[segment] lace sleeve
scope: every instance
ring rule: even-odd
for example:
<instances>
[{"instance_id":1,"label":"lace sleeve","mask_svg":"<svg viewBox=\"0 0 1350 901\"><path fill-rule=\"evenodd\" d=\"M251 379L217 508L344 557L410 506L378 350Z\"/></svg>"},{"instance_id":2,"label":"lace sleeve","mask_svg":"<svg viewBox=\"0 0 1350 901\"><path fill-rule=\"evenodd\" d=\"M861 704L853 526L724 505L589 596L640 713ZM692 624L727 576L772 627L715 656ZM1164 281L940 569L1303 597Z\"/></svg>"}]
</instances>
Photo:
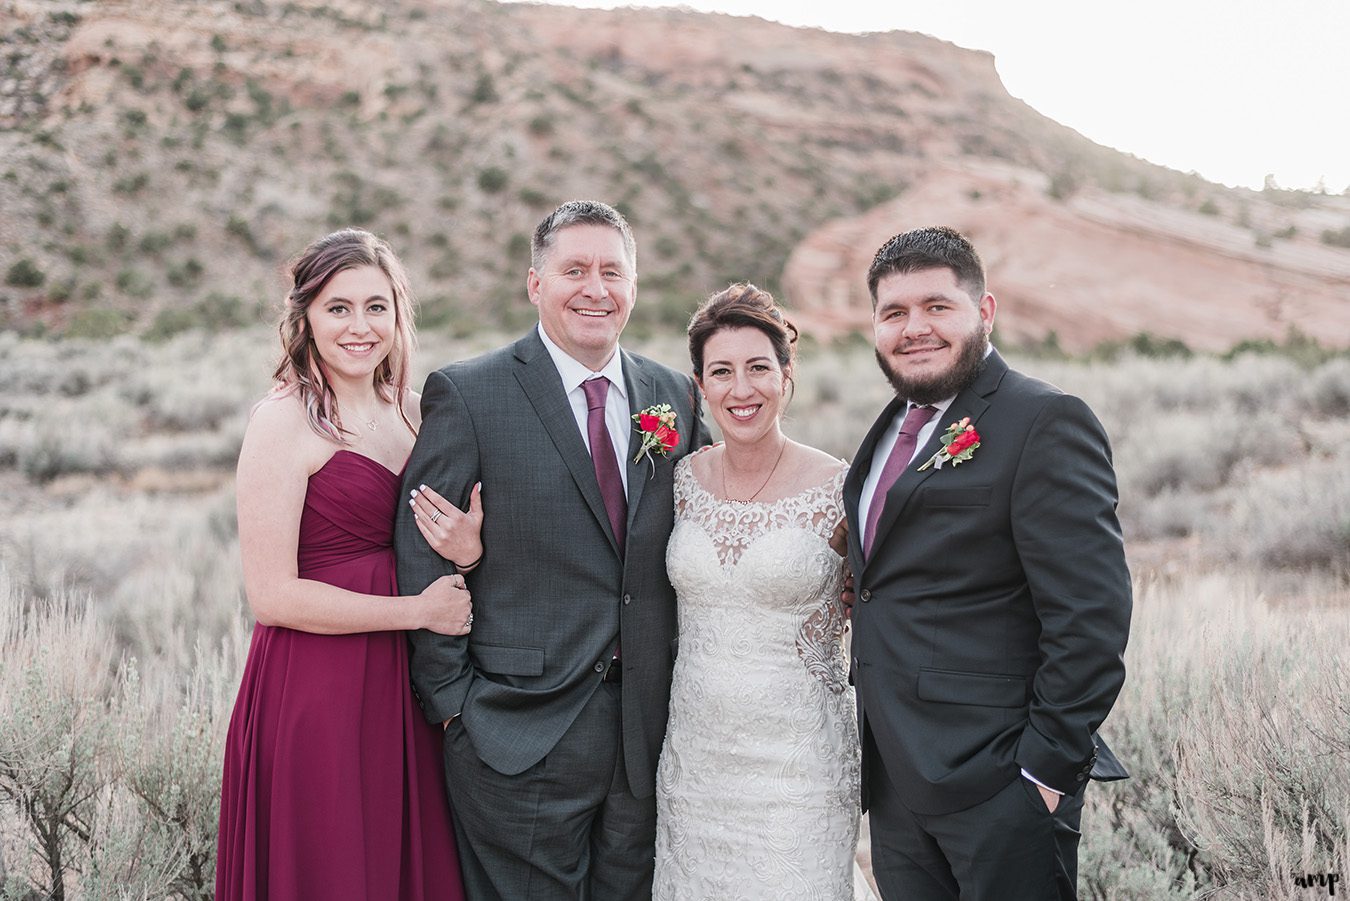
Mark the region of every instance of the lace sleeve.
<instances>
[{"instance_id":1,"label":"lace sleeve","mask_svg":"<svg viewBox=\"0 0 1350 901\"><path fill-rule=\"evenodd\" d=\"M845 516L843 500L843 487L848 471L848 464L841 464L841 468L830 480L821 486L823 497L819 506L811 513L811 528L815 533L828 540Z\"/></svg>"},{"instance_id":2,"label":"lace sleeve","mask_svg":"<svg viewBox=\"0 0 1350 901\"><path fill-rule=\"evenodd\" d=\"M847 668L843 653L843 637L845 629L845 618L840 595L844 581L845 559L835 558L828 564L832 571L825 581L819 604L802 624L796 639L797 652L809 674L820 681L833 693L840 694L847 690ZM844 465L831 481L822 503L814 512L811 526L817 534L828 540L844 515L842 489L848 468ZM833 559L834 551L827 552Z\"/></svg>"}]
</instances>

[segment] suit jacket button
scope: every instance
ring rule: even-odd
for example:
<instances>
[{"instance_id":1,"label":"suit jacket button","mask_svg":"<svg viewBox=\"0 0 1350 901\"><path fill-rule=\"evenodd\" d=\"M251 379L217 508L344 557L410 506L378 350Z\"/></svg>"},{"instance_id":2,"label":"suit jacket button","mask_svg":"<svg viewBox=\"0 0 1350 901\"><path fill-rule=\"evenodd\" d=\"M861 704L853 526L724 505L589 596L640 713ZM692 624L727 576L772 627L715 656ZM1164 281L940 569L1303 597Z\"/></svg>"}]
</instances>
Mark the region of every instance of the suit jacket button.
<instances>
[{"instance_id":1,"label":"suit jacket button","mask_svg":"<svg viewBox=\"0 0 1350 901\"><path fill-rule=\"evenodd\" d=\"M624 594L621 602L625 605L629 605L631 603L632 599L629 594Z\"/></svg>"},{"instance_id":2,"label":"suit jacket button","mask_svg":"<svg viewBox=\"0 0 1350 901\"><path fill-rule=\"evenodd\" d=\"M1086 781L1088 777L1085 773L1080 772L1076 776L1076 781L1080 783Z\"/></svg>"},{"instance_id":3,"label":"suit jacket button","mask_svg":"<svg viewBox=\"0 0 1350 901\"><path fill-rule=\"evenodd\" d=\"M603 673L605 669L605 664L602 662L597 662L593 668L596 673Z\"/></svg>"},{"instance_id":4,"label":"suit jacket button","mask_svg":"<svg viewBox=\"0 0 1350 901\"><path fill-rule=\"evenodd\" d=\"M871 595L870 589L864 589L860 592L859 596L864 603L870 601Z\"/></svg>"}]
</instances>

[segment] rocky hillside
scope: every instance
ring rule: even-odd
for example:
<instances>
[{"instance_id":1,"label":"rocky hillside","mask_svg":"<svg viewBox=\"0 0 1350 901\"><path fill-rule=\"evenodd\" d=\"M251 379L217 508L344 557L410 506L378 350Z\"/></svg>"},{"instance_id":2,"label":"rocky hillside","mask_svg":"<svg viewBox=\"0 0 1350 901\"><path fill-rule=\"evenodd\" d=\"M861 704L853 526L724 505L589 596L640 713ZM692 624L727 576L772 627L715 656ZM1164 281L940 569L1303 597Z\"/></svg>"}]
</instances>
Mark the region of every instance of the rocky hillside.
<instances>
[{"instance_id":1,"label":"rocky hillside","mask_svg":"<svg viewBox=\"0 0 1350 901\"><path fill-rule=\"evenodd\" d=\"M130 330L150 336L270 318L283 261L318 233L353 223L386 235L408 262L423 303L422 325L462 333L485 327L517 328L534 316L522 293L529 231L554 204L578 195L606 198L629 214L641 242L638 330L680 325L697 299L732 279L750 278L780 293L814 329L826 335L867 322L862 270L879 241L901 228L943 220L972 231L989 258L1005 336L1042 341L1052 329L1067 348L1144 331L1216 348L1246 337L1282 337L1291 324L1329 344L1350 345L1350 324L1340 310L1350 288L1350 251L1322 241L1350 243L1350 206L1343 197L1229 190L1099 147L1008 96L989 56L908 32L851 36L689 11L586 11L475 0L99 0L0 0L0 329L100 337Z\"/></svg>"}]
</instances>

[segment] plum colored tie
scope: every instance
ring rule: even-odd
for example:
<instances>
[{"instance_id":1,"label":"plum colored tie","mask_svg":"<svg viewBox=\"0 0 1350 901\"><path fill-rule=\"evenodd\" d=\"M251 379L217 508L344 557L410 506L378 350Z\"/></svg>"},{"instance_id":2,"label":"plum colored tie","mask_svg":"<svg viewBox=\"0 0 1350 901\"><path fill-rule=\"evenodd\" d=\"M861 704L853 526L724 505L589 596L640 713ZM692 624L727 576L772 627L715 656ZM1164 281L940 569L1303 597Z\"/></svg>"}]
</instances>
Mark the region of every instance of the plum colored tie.
<instances>
[{"instance_id":1,"label":"plum colored tie","mask_svg":"<svg viewBox=\"0 0 1350 901\"><path fill-rule=\"evenodd\" d=\"M605 420L605 410L610 381L604 376L582 382L582 387L586 396L588 412L588 437L595 472L608 517L620 552L624 551L627 512L625 491L614 448Z\"/></svg>"},{"instance_id":2,"label":"plum colored tie","mask_svg":"<svg viewBox=\"0 0 1350 901\"><path fill-rule=\"evenodd\" d=\"M937 411L933 406L915 406L910 409L902 425L892 452L885 463L875 489L869 509L864 538L864 559L870 559L872 547L878 522L889 492L909 463L915 452L918 434Z\"/></svg>"}]
</instances>

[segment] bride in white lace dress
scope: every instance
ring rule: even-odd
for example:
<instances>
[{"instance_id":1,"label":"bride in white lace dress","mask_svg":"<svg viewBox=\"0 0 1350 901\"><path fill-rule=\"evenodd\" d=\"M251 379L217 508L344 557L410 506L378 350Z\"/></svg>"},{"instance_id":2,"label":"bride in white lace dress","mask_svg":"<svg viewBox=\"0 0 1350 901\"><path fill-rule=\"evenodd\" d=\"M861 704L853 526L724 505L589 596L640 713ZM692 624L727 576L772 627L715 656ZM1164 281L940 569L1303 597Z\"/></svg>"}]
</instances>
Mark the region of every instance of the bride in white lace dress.
<instances>
[{"instance_id":1,"label":"bride in white lace dress","mask_svg":"<svg viewBox=\"0 0 1350 901\"><path fill-rule=\"evenodd\" d=\"M787 439L780 429L780 415L788 395L795 328L785 322L770 296L751 285L734 285L705 302L690 324L690 344L694 370L726 442L688 457L675 467L676 523L668 546L667 569L678 594L679 634L668 729L657 775L657 830L654 898L660 901L771 899L842 901L853 898L853 864L858 834L859 756L854 705L842 643L845 619L839 599L844 562L830 543L842 518L843 462Z\"/></svg>"}]
</instances>

